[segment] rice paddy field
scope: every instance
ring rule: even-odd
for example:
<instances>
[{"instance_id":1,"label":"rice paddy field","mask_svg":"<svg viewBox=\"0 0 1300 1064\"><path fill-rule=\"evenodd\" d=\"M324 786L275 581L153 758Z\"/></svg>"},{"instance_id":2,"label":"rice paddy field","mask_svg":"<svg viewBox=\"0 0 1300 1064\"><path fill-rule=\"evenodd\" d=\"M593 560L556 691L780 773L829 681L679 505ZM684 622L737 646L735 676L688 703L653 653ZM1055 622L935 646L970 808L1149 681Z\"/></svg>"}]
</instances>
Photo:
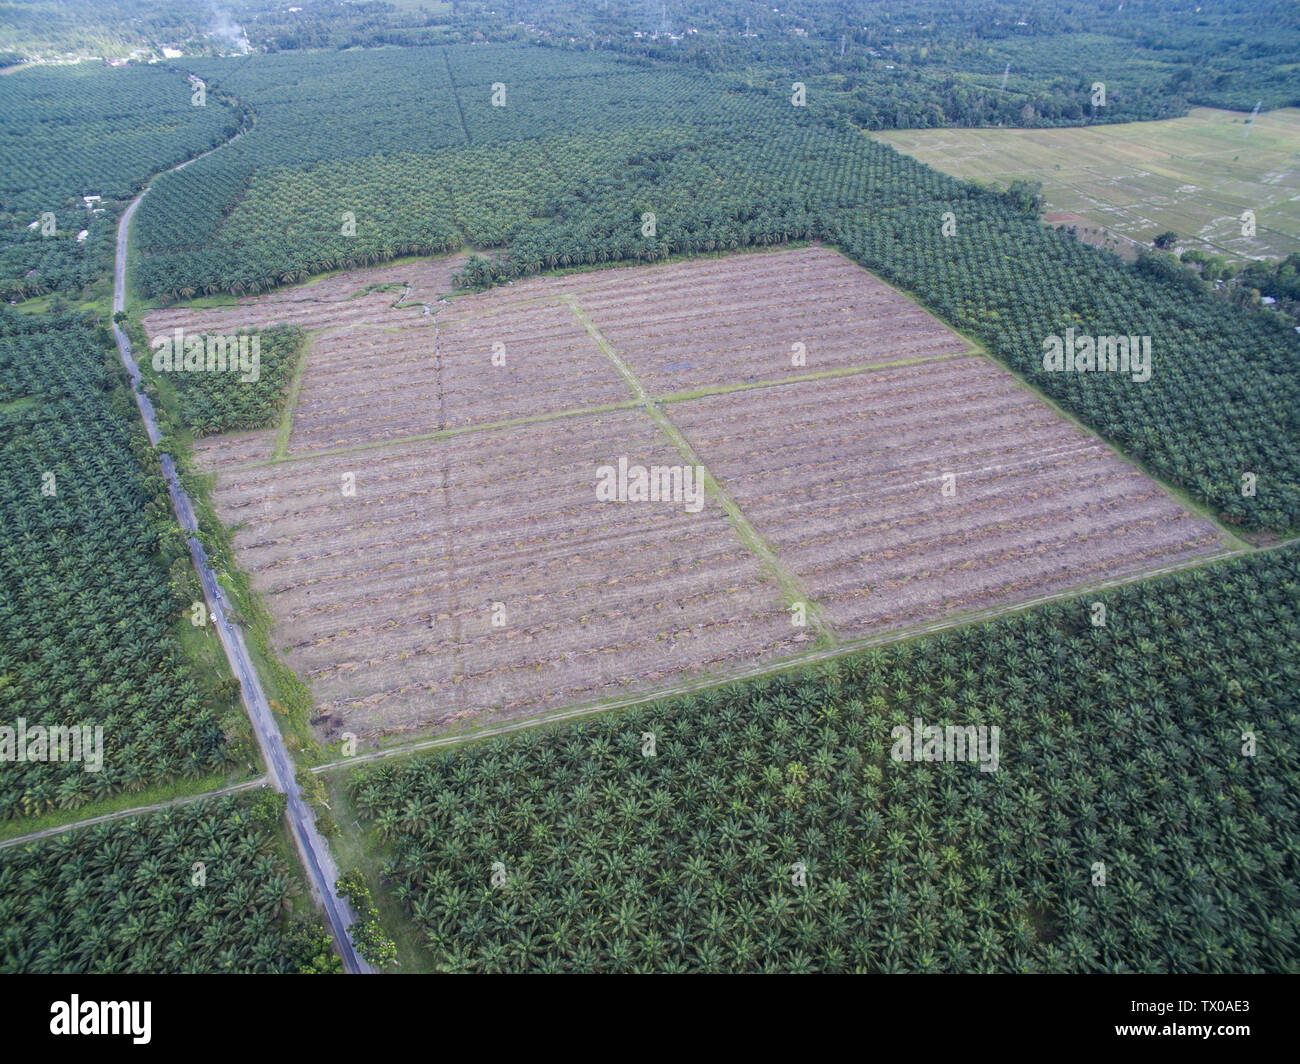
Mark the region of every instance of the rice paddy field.
<instances>
[{"instance_id":1,"label":"rice paddy field","mask_svg":"<svg viewBox=\"0 0 1300 1064\"><path fill-rule=\"evenodd\" d=\"M1042 129L943 129L882 132L874 136L920 161L959 178L1008 185L1018 178L1041 181L1048 213L1070 213L1120 236L1148 245L1155 235L1172 229L1179 236L1179 247L1195 247L1236 258L1282 258L1300 249L1300 109L1290 108L1260 114L1249 126L1250 114L1198 107L1185 118L1104 126ZM1241 217L1248 209L1255 214L1255 236L1243 237Z\"/></svg>"}]
</instances>

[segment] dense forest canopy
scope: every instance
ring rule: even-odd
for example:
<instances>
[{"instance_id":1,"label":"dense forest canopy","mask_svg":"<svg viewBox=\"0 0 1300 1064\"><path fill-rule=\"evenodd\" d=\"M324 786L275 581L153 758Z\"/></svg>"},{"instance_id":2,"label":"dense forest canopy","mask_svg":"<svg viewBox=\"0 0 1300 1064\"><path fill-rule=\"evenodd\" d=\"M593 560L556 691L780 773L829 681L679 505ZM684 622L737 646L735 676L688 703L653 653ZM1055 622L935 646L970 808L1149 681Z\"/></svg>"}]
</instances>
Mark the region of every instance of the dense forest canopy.
<instances>
[{"instance_id":1,"label":"dense forest canopy","mask_svg":"<svg viewBox=\"0 0 1300 1064\"><path fill-rule=\"evenodd\" d=\"M275 973L338 972L339 964L321 927L301 917L290 919L293 898L302 892L301 883L287 868L274 831L285 805L281 795L263 790L251 798L224 797L132 819L112 821L76 830L21 848L0 850L0 973Z\"/></svg>"},{"instance_id":2,"label":"dense forest canopy","mask_svg":"<svg viewBox=\"0 0 1300 1064\"><path fill-rule=\"evenodd\" d=\"M226 141L238 127L240 115L216 97L203 107L192 106L190 85L171 68L144 66L122 70L79 64L65 67L41 66L0 79L0 106L6 118L0 125L0 294L5 298L37 296L54 291L77 293L109 270L118 213L157 171Z\"/></svg>"},{"instance_id":3,"label":"dense forest canopy","mask_svg":"<svg viewBox=\"0 0 1300 1064\"><path fill-rule=\"evenodd\" d=\"M1140 0L1118 6L1102 0L1000 2L963 5L944 0L797 2L775 7L764 0L664 0L606 0L589 4L544 0L400 4L306 0L294 5L241 0L214 5L204 0L113 0L90 8L60 0L21 0L8 6L12 27L0 37L0 49L18 57L62 55L157 55L163 47L183 49L188 55L492 41L534 40L574 49L603 48L740 75L803 80L833 100L841 115L863 128L912 128L942 125L1046 125L1172 117L1197 104L1249 110L1258 102L1268 108L1300 103L1291 63L1300 27L1300 13L1286 0L1207 2ZM1105 105L1093 105L1091 89L1097 81L1108 85Z\"/></svg>"},{"instance_id":4,"label":"dense forest canopy","mask_svg":"<svg viewBox=\"0 0 1300 1064\"><path fill-rule=\"evenodd\" d=\"M0 820L76 808L122 791L134 792L163 781L199 777L224 768L228 754L220 711L232 712L228 693L223 708L196 678L174 632L175 621L196 595L187 551L174 524L156 452L149 448L118 364L102 331L80 316L27 316L0 310L0 564L5 591L0 610L0 722L11 725L21 717L51 725L104 728L104 767L92 773L73 761L57 765L0 761Z\"/></svg>"}]
</instances>

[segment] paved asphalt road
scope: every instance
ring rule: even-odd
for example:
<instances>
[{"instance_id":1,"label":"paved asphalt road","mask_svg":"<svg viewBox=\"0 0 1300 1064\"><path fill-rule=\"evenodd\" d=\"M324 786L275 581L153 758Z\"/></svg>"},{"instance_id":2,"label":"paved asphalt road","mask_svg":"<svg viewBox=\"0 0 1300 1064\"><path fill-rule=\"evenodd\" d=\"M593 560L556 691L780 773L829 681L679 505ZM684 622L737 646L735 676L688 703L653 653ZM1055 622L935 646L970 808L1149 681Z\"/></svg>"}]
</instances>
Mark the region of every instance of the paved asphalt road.
<instances>
[{"instance_id":1,"label":"paved asphalt road","mask_svg":"<svg viewBox=\"0 0 1300 1064\"><path fill-rule=\"evenodd\" d=\"M161 463L175 511L186 538L205 595L211 623L215 625L234 675L239 679L243 701L249 713L272 785L287 796L287 816L314 894L323 909L347 973L372 973L372 967L355 951L347 932L357 916L347 901L336 894L334 887L339 872L326 842L315 827L314 814L301 797L293 765L248 652L242 630L227 619L230 607L200 542L191 534L198 530L193 507L179 481L170 455L162 454ZM160 438L151 401L139 391L140 374L127 336L114 322L113 329L119 351L132 380L136 398L151 443L156 447ZM126 263L129 226L138 205L148 192L148 187L131 204L119 223L115 261L113 307L114 313L124 308Z\"/></svg>"}]
</instances>

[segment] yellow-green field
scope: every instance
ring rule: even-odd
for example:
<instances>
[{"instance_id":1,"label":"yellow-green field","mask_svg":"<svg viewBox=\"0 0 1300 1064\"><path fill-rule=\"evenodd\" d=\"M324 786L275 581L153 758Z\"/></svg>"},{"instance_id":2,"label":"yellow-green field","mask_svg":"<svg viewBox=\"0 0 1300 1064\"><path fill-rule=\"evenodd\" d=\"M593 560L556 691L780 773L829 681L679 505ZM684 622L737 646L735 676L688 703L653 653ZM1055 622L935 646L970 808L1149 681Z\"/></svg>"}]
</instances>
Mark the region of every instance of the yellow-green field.
<instances>
[{"instance_id":1,"label":"yellow-green field","mask_svg":"<svg viewBox=\"0 0 1300 1064\"><path fill-rule=\"evenodd\" d=\"M1020 177L1042 182L1048 212L1074 212L1093 224L1143 243L1167 229L1179 234L1179 247L1198 246L1237 258L1283 257L1300 249L1300 108L1261 113L1247 133L1248 114L1197 107L1186 118L1114 125L1029 130L955 129L881 132L873 135L931 166L961 178L1006 184ZM1255 237L1243 236L1242 214L1255 212Z\"/></svg>"}]
</instances>

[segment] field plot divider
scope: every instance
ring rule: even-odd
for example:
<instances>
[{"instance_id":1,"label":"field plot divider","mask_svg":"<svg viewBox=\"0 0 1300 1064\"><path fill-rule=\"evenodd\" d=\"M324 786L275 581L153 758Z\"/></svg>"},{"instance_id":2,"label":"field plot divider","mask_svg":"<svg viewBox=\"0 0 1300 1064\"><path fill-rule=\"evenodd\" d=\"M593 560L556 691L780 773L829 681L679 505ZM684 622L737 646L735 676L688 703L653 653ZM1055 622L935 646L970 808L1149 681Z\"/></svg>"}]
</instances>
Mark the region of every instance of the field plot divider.
<instances>
[{"instance_id":1,"label":"field plot divider","mask_svg":"<svg viewBox=\"0 0 1300 1064\"><path fill-rule=\"evenodd\" d=\"M264 774L254 779L193 795L169 799L98 815L39 830L0 841L0 849L10 848L97 824L182 806L271 785L268 776Z\"/></svg>"},{"instance_id":2,"label":"field plot divider","mask_svg":"<svg viewBox=\"0 0 1300 1064\"><path fill-rule=\"evenodd\" d=\"M807 619L823 643L833 647L839 643L834 631L818 604L812 599L795 573L785 566L743 513L738 505L720 485L688 441L663 411L661 404L651 397L638 377L572 296L562 295L560 299L572 312L634 393L644 409L685 461L701 470L704 489L722 507L742 544L753 553L776 580L787 607L800 603L804 604Z\"/></svg>"},{"instance_id":3,"label":"field plot divider","mask_svg":"<svg viewBox=\"0 0 1300 1064\"><path fill-rule=\"evenodd\" d=\"M694 389L661 394L653 400L658 404L673 403L766 388L771 388L862 375L885 370L910 367L923 364L973 357L983 353L971 348L971 350L852 366L847 366L766 380L757 380L725 385L704 385Z\"/></svg>"},{"instance_id":4,"label":"field plot divider","mask_svg":"<svg viewBox=\"0 0 1300 1064\"><path fill-rule=\"evenodd\" d=\"M454 534L454 516L451 504L451 471L447 449L442 447L438 471L438 480L443 529L443 544L446 557L446 577L449 618L453 646L454 670L453 675L463 676L465 672L463 641L463 629L460 618L460 602L457 590L459 579L456 557L457 546ZM437 428L439 433L446 432L446 407L441 347L442 331L435 320L433 324L434 344L434 367L438 406ZM452 694L457 712L466 711L467 696L461 684L452 683ZM432 615L435 620L437 615L435 610Z\"/></svg>"},{"instance_id":5,"label":"field plot divider","mask_svg":"<svg viewBox=\"0 0 1300 1064\"><path fill-rule=\"evenodd\" d=\"M388 439L373 440L353 445L286 455L280 458L267 458L223 467L223 472L239 472L266 467L277 464L310 460L452 438L468 434L488 432L553 421L634 409L641 405L635 400L625 400L620 402L527 415L500 421L456 426L428 432Z\"/></svg>"},{"instance_id":6,"label":"field plot divider","mask_svg":"<svg viewBox=\"0 0 1300 1064\"><path fill-rule=\"evenodd\" d=\"M973 350L858 366L842 367L775 379L717 386L705 386L692 390L667 393L657 397L637 398L624 401L538 413L498 421L448 427L430 432L296 454L288 453L291 425L314 334L308 334L307 346L291 381L272 456L225 467L225 472L240 472L282 463L306 460L444 439L470 433L487 432L562 419L588 416L643 407L646 401L659 405L758 389L859 375L922 364L983 355L982 351ZM535 304L545 300L529 300Z\"/></svg>"},{"instance_id":7,"label":"field plot divider","mask_svg":"<svg viewBox=\"0 0 1300 1064\"><path fill-rule=\"evenodd\" d=\"M288 455L293 420L311 348L315 337L315 333L307 333L304 339L302 348L288 387L283 411L278 426L271 457L272 462L283 461Z\"/></svg>"}]
</instances>

